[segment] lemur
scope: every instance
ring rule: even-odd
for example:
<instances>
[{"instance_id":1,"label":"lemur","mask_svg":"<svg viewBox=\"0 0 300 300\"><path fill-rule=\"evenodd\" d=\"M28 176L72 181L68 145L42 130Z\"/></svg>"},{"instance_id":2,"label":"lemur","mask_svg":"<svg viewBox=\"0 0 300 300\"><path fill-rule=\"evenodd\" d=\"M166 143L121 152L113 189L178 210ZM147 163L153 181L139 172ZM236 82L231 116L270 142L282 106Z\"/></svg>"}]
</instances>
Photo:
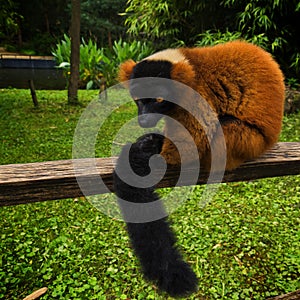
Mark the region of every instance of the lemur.
<instances>
[{"instance_id":1,"label":"lemur","mask_svg":"<svg viewBox=\"0 0 300 300\"><path fill-rule=\"evenodd\" d=\"M178 165L192 162L196 158L185 155L184 162L173 142L179 143L184 152L189 153L190 145L185 139L186 131L192 136L198 151L201 166L209 170L211 162L211 148L218 152L220 140L218 132L222 129L227 151L215 155L226 155L226 171L236 168L244 162L258 157L275 144L278 139L281 129L284 101L284 77L278 65L269 53L259 47L244 41L234 41L210 47L169 49L158 52L138 62L130 60L120 65L119 80L126 84L138 108L138 119L141 127L154 127L162 116L167 116L163 135L151 133L139 138L134 144L125 146L119 157L114 174L114 188L125 220L128 213L126 209L126 201L133 203L150 203L157 200L157 212L163 214L164 208L155 192L155 186L142 188L129 185L118 176L119 172L127 173L123 162L127 159L124 150L129 148L129 162L133 171L142 178L150 173L149 158L158 153L170 165ZM137 223L127 222L127 228L133 248L141 263L144 275L156 283L158 287L173 296L184 296L197 290L197 279L191 268L183 259L176 245L176 239L166 217L161 219L145 223ZM164 94L164 88L162 94L154 98L139 98L135 79L150 77L169 79L183 84L193 89L207 102L217 117L219 125L211 124L209 134L197 117L205 114L202 106L193 101L193 97L182 94L178 102L168 101L169 93ZM178 126L171 125L170 118L175 120L185 128L185 132ZM191 116L187 107L195 112L195 116Z\"/></svg>"}]
</instances>

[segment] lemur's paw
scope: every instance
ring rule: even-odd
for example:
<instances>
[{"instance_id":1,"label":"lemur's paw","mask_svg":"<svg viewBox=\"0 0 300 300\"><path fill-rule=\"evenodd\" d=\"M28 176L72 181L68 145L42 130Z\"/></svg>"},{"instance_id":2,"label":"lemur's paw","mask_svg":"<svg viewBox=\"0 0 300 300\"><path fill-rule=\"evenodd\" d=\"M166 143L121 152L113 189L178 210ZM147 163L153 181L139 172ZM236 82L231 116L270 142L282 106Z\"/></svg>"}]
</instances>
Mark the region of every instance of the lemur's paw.
<instances>
[{"instance_id":1,"label":"lemur's paw","mask_svg":"<svg viewBox=\"0 0 300 300\"><path fill-rule=\"evenodd\" d=\"M182 261L177 262L169 265L167 270L163 272L162 276L160 278L157 283L158 287L162 290L166 291L170 296L175 297L182 297L190 295L198 290L198 281L196 276L188 264Z\"/></svg>"},{"instance_id":2,"label":"lemur's paw","mask_svg":"<svg viewBox=\"0 0 300 300\"><path fill-rule=\"evenodd\" d=\"M162 148L164 138L162 135L154 133L148 133L150 134L146 134L139 138L137 140L135 144L137 148L141 151L145 153L148 153L152 155L160 153Z\"/></svg>"}]
</instances>

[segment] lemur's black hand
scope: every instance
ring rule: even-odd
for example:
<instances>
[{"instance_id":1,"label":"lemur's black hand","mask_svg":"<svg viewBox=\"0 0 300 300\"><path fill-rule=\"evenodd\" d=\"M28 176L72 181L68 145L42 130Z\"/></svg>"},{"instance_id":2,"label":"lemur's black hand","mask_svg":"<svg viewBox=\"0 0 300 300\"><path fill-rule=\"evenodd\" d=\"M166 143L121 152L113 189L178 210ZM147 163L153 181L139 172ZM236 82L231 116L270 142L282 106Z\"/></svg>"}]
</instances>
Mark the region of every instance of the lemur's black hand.
<instances>
[{"instance_id":1,"label":"lemur's black hand","mask_svg":"<svg viewBox=\"0 0 300 300\"><path fill-rule=\"evenodd\" d=\"M140 176L145 176L150 173L149 160L152 156L160 153L163 143L164 138L161 134L151 133L143 136L138 139L135 143L131 144L125 145L120 154L116 168L117 172L119 171L126 172L124 168L128 165L124 163L129 160L130 166L135 173ZM129 157L127 157L128 149L129 147Z\"/></svg>"},{"instance_id":2,"label":"lemur's black hand","mask_svg":"<svg viewBox=\"0 0 300 300\"><path fill-rule=\"evenodd\" d=\"M150 134L143 135L142 137L138 138L135 144L137 149L138 149L141 151L150 155L159 154L161 151L163 143L164 138L162 135L154 133L150 133Z\"/></svg>"}]
</instances>

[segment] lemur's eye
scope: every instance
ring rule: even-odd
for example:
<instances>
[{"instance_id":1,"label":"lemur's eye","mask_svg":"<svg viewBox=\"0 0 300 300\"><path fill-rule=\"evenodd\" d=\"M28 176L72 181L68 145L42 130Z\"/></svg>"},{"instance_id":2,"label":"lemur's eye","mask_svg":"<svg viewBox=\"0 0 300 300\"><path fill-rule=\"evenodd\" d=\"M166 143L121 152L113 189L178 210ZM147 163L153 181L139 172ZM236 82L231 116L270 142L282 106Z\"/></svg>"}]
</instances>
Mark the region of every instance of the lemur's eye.
<instances>
[{"instance_id":1,"label":"lemur's eye","mask_svg":"<svg viewBox=\"0 0 300 300\"><path fill-rule=\"evenodd\" d=\"M159 98L156 98L156 102L160 103L164 101L165 100L161 97L157 97Z\"/></svg>"}]
</instances>

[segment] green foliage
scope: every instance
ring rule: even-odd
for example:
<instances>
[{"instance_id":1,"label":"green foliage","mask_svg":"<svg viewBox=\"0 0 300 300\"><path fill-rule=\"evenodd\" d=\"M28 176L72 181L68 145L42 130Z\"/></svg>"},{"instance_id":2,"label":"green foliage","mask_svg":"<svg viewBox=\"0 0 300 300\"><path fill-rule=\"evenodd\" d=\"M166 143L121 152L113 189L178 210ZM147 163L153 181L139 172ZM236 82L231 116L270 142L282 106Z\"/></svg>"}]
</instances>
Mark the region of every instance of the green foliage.
<instances>
[{"instance_id":1,"label":"green foliage","mask_svg":"<svg viewBox=\"0 0 300 300\"><path fill-rule=\"evenodd\" d=\"M300 289L299 216L300 176L285 177L227 184L222 184L215 198L201 210L198 205L203 188L198 186L189 196L189 200L171 216L179 244L199 279L199 291L188 299L216 299L231 300L246 299L259 300ZM137 260L130 247L124 224L108 217L96 210L83 198L78 198L0 208L1 225L0 232L0 299L22 299L37 289L45 286L49 289L42 299L141 299L165 300L169 298L164 294L158 293L154 286L148 283L142 278ZM0 164L29 162L71 158L74 129L84 108L66 105L66 91L36 91L41 107L34 109L29 90L0 90ZM137 113L133 103L114 112L109 119L100 137L101 141L97 147L97 156L111 156L109 149L117 129ZM300 113L284 117L281 141L300 141ZM86 105L98 95L97 91L79 90L80 102ZM185 192L185 188L179 188L174 196L180 198Z\"/></svg>"},{"instance_id":2,"label":"green foliage","mask_svg":"<svg viewBox=\"0 0 300 300\"><path fill-rule=\"evenodd\" d=\"M57 63L60 64L64 62L66 62L70 63L71 51L71 39L67 36L69 35L64 34L64 39L63 39L57 44L55 49L52 50L52 54L55 58Z\"/></svg>"},{"instance_id":3,"label":"green foliage","mask_svg":"<svg viewBox=\"0 0 300 300\"><path fill-rule=\"evenodd\" d=\"M299 35L299 30L298 21L300 16L298 8L300 3L299 0L287 1L289 0L270 0L266 1L262 4L257 1L235 0L224 0L221 4L230 9L238 11L235 16L236 18L236 29L241 32L243 37L250 40L259 35L263 32L265 40L265 48L276 56L288 75L291 75L299 74L299 64L300 46L298 37ZM287 70L292 67L295 73L293 74ZM231 28L233 28L233 24L231 24Z\"/></svg>"},{"instance_id":4,"label":"green foliage","mask_svg":"<svg viewBox=\"0 0 300 300\"><path fill-rule=\"evenodd\" d=\"M98 97L98 90L79 90L78 95L81 106L73 106L67 104L67 91L51 91L37 90L36 92L39 103L39 108L34 108L29 90L22 90L12 89L0 90L0 117L2 121L0 124L0 164L20 163L64 159L70 159L72 155L73 136L77 123L84 108L90 101ZM110 148L114 134L123 122L124 118L132 118L136 112L133 102L130 107L125 107L108 120L107 125L103 127L103 136L99 136L99 140L96 150L98 156L110 156ZM110 103L98 103L103 106L103 115L108 110ZM120 96L117 94L114 98L116 99ZM102 118L101 113L98 118Z\"/></svg>"},{"instance_id":5,"label":"green foliage","mask_svg":"<svg viewBox=\"0 0 300 300\"><path fill-rule=\"evenodd\" d=\"M111 47L113 41L118 39L124 35L125 28L123 24L125 19L118 14L125 9L126 0L82 0L81 3L81 31L82 35L86 38L91 38L97 41L97 44L103 47Z\"/></svg>"},{"instance_id":6,"label":"green foliage","mask_svg":"<svg viewBox=\"0 0 300 300\"><path fill-rule=\"evenodd\" d=\"M229 31L223 32L219 31L213 32L211 30L207 30L207 31L203 33L198 36L199 40L194 44L197 46L204 46L213 45L217 44L231 41L239 39L248 41L249 42L259 45L261 47L266 49L268 46L268 38L264 35L266 34L261 34L247 38L242 37L242 34L239 32L233 32Z\"/></svg>"},{"instance_id":7,"label":"green foliage","mask_svg":"<svg viewBox=\"0 0 300 300\"><path fill-rule=\"evenodd\" d=\"M124 61L128 59L132 59L135 61L139 61L149 55L153 52L153 48L150 47L147 43L139 41L134 40L133 42L128 42L124 41L123 42L121 38L119 41L115 41L113 47L113 54L115 57L118 63L124 62Z\"/></svg>"},{"instance_id":8,"label":"green foliage","mask_svg":"<svg viewBox=\"0 0 300 300\"><path fill-rule=\"evenodd\" d=\"M103 49L99 49L96 43L90 39L87 43L83 38L80 47L80 80L79 87L83 87L92 88L99 87L102 79L103 75L101 71L101 64L103 64L103 58L104 56ZM66 75L68 76L70 72L71 43L70 39L65 33L64 38L61 42L56 45L56 49L53 49L52 53L55 58L58 65L66 70Z\"/></svg>"},{"instance_id":9,"label":"green foliage","mask_svg":"<svg viewBox=\"0 0 300 300\"><path fill-rule=\"evenodd\" d=\"M300 0L267 0L261 1L253 0L193 1L176 1L160 0L150 1L132 0L128 2L125 13L128 32L137 37L145 37L157 43L162 47L166 47L182 45L206 45L241 38L256 43L275 55L288 77L299 77L299 68L300 46L299 37L300 33L298 24L300 16Z\"/></svg>"},{"instance_id":10,"label":"green foliage","mask_svg":"<svg viewBox=\"0 0 300 300\"><path fill-rule=\"evenodd\" d=\"M52 0L54 1L38 0L25 1L19 0L0 0L0 45L6 48L12 48L21 53L32 53L38 55L50 55L50 50L57 40L60 37L68 30L70 19L66 11L66 4L70 0ZM5 18L2 21L2 19L3 13Z\"/></svg>"},{"instance_id":11,"label":"green foliage","mask_svg":"<svg viewBox=\"0 0 300 300\"><path fill-rule=\"evenodd\" d=\"M5 39L7 39L8 36L13 37L17 34L20 28L20 23L23 18L23 16L17 12L18 5L15 1L11 0L0 0L0 8L1 6L0 13L0 38Z\"/></svg>"},{"instance_id":12,"label":"green foliage","mask_svg":"<svg viewBox=\"0 0 300 300\"><path fill-rule=\"evenodd\" d=\"M104 55L103 50L98 48L97 44L90 39L87 44L82 38L82 43L80 47L80 74L81 86L86 84L87 88L95 86L99 88L103 77L101 70L101 66L103 59Z\"/></svg>"},{"instance_id":13,"label":"green foliage","mask_svg":"<svg viewBox=\"0 0 300 300\"><path fill-rule=\"evenodd\" d=\"M295 69L297 74L300 74L300 52L297 52L293 54L291 58L292 63L291 63L290 67Z\"/></svg>"},{"instance_id":14,"label":"green foliage","mask_svg":"<svg viewBox=\"0 0 300 300\"><path fill-rule=\"evenodd\" d=\"M213 32L210 30L208 30L198 35L199 41L196 42L195 45L200 47L203 46L209 46L217 44L235 40L238 39L242 39L241 34L240 32L232 32L228 31L224 32L219 31Z\"/></svg>"},{"instance_id":15,"label":"green foliage","mask_svg":"<svg viewBox=\"0 0 300 300\"><path fill-rule=\"evenodd\" d=\"M127 7L124 13L126 17L125 25L128 27L128 32L138 38L146 38L155 42L158 46L165 47L172 45L178 45L182 41L187 45L192 45L195 41L195 37L204 30L209 29L206 24L216 24L216 20L221 19L223 15L228 12L218 9L220 4L218 0L207 1L203 0L197 1L190 0L186 1L174 0L176 1L166 0L143 1L141 0L132 0L127 2Z\"/></svg>"},{"instance_id":16,"label":"green foliage","mask_svg":"<svg viewBox=\"0 0 300 300\"><path fill-rule=\"evenodd\" d=\"M108 87L118 82L116 80L117 73L120 63L124 62L125 60L132 59L135 61L139 61L144 58L153 53L153 48L149 44L145 42L138 41L126 42L121 39L114 42L112 49L104 49L105 56L104 54L103 60L102 71L106 80Z\"/></svg>"},{"instance_id":17,"label":"green foliage","mask_svg":"<svg viewBox=\"0 0 300 300\"><path fill-rule=\"evenodd\" d=\"M67 0L54 0L50 1L44 0L31 0L30 2L22 0L0 0L0 43L2 47L8 45L17 49L17 51L30 50L39 55L49 55L51 47L69 30L71 17L71 1ZM111 47L114 40L124 36L125 30L123 17L118 14L125 9L126 0L81 0L81 33L85 40L91 38L103 47Z\"/></svg>"},{"instance_id":18,"label":"green foliage","mask_svg":"<svg viewBox=\"0 0 300 300\"><path fill-rule=\"evenodd\" d=\"M148 1L135 0L131 1L128 1L128 6L124 14L127 16L125 23L128 27L128 32L136 36L140 35L140 33L144 34L148 37L156 37L160 38L163 37L176 36L179 30L177 25L178 21L176 17L176 13L172 15L171 14L172 11L176 10L176 6L174 1Z\"/></svg>"},{"instance_id":19,"label":"green foliage","mask_svg":"<svg viewBox=\"0 0 300 300\"><path fill-rule=\"evenodd\" d=\"M116 77L119 64L128 59L140 60L153 52L153 49L146 42L134 41L130 43L122 40L122 39L114 42L112 49L108 48L98 48L97 44L90 39L87 43L83 38L80 47L80 86L89 88L99 88L102 82L105 81L107 86L110 86L116 83ZM56 45L56 49L52 51L58 65L66 70L66 75L70 74L69 73L71 46L71 42L69 37L65 33L64 38L65 39Z\"/></svg>"}]
</instances>

